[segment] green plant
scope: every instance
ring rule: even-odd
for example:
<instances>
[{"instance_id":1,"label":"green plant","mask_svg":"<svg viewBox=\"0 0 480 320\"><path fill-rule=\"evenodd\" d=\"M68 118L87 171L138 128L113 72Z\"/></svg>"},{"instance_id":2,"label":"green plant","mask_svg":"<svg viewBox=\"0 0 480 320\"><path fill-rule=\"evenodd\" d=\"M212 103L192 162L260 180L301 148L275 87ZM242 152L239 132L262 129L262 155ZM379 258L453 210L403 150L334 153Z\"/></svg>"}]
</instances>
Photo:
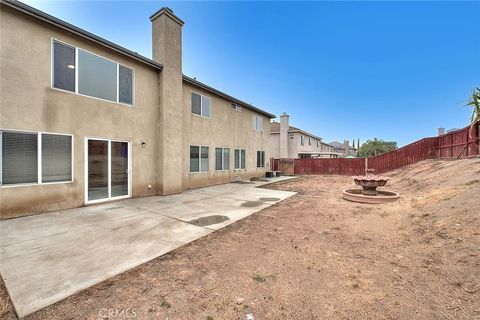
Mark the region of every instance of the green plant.
<instances>
[{"instance_id":1,"label":"green plant","mask_svg":"<svg viewBox=\"0 0 480 320\"><path fill-rule=\"evenodd\" d=\"M253 279L258 283L262 283L266 281L266 277L263 276L259 274L254 274Z\"/></svg>"},{"instance_id":2,"label":"green plant","mask_svg":"<svg viewBox=\"0 0 480 320\"><path fill-rule=\"evenodd\" d=\"M473 110L471 118L471 123L473 124L480 120L480 88L476 87L472 92L472 94L466 106L469 106L473 108Z\"/></svg>"},{"instance_id":3,"label":"green plant","mask_svg":"<svg viewBox=\"0 0 480 320\"><path fill-rule=\"evenodd\" d=\"M367 140L367 142L363 143L359 149L358 154L359 156L364 157L376 156L383 153L391 151L397 148L397 143L393 141L389 142L390 141L386 141L379 139L375 138L372 140Z\"/></svg>"}]
</instances>

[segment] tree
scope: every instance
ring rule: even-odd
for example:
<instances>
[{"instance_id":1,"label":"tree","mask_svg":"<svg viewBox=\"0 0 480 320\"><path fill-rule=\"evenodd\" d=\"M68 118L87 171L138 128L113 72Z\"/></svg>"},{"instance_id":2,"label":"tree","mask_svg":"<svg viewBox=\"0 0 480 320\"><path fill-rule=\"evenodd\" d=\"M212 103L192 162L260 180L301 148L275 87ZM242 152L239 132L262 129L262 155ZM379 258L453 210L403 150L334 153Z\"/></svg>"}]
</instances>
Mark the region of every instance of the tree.
<instances>
[{"instance_id":1,"label":"tree","mask_svg":"<svg viewBox=\"0 0 480 320\"><path fill-rule=\"evenodd\" d=\"M397 142L391 141L385 141L381 139L374 138L373 140L367 140L367 142L363 143L359 149L358 155L361 157L367 157L374 156L397 149Z\"/></svg>"},{"instance_id":2,"label":"tree","mask_svg":"<svg viewBox=\"0 0 480 320\"><path fill-rule=\"evenodd\" d=\"M471 96L467 104L465 105L470 106L474 109L473 110L471 118L471 122L473 125L476 121L480 120L480 88L475 88L473 91Z\"/></svg>"}]
</instances>

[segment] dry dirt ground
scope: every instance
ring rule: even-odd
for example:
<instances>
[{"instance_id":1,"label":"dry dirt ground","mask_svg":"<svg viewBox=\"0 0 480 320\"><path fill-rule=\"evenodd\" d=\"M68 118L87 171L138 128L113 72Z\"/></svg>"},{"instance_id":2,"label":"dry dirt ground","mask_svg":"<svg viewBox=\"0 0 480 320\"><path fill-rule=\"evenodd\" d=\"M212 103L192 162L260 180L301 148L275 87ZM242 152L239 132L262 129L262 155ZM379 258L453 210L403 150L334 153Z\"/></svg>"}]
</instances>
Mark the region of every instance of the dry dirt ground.
<instances>
[{"instance_id":1,"label":"dry dirt ground","mask_svg":"<svg viewBox=\"0 0 480 320\"><path fill-rule=\"evenodd\" d=\"M334 176L305 176L296 180L268 186L272 188L299 192L295 196L161 257L81 292L32 315L27 319L106 319L110 318L165 319L246 319L249 314L255 319L480 319L480 159L451 161L427 161L387 174L393 178L387 187L402 193L402 198L394 204L370 205L347 202L341 198L341 190L353 186L350 177ZM1 286L0 318L13 316L5 291Z\"/></svg>"}]
</instances>

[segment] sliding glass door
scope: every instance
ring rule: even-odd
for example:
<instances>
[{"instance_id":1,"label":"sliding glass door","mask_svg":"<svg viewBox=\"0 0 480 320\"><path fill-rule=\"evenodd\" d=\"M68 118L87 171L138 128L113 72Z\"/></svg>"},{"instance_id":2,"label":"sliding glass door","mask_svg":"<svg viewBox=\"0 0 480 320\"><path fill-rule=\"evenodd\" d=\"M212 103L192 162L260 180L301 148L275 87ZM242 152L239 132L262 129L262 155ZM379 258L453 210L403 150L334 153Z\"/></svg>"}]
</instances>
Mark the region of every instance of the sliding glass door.
<instances>
[{"instance_id":1,"label":"sliding glass door","mask_svg":"<svg viewBox=\"0 0 480 320\"><path fill-rule=\"evenodd\" d=\"M111 199L129 197L130 195L130 147L129 142L116 140L104 139L87 138L86 143L86 202L88 203Z\"/></svg>"}]
</instances>

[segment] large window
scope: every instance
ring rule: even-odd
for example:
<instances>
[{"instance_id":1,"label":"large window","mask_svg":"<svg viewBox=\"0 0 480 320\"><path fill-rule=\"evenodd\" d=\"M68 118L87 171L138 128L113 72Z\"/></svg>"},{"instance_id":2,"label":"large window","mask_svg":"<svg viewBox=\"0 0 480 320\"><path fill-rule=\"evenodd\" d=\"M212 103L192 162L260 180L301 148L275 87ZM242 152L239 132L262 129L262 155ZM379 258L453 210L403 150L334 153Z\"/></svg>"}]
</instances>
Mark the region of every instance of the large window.
<instances>
[{"instance_id":1,"label":"large window","mask_svg":"<svg viewBox=\"0 0 480 320\"><path fill-rule=\"evenodd\" d=\"M303 146L305 142L305 140L304 142L305 138L302 134L301 136L301 145Z\"/></svg>"},{"instance_id":2,"label":"large window","mask_svg":"<svg viewBox=\"0 0 480 320\"><path fill-rule=\"evenodd\" d=\"M64 90L79 94L119 103L133 105L134 85L134 70L118 63L87 51L64 44L57 41L53 41L53 56L52 87Z\"/></svg>"},{"instance_id":3,"label":"large window","mask_svg":"<svg viewBox=\"0 0 480 320\"><path fill-rule=\"evenodd\" d=\"M265 167L265 151L257 151L257 168Z\"/></svg>"},{"instance_id":4,"label":"large window","mask_svg":"<svg viewBox=\"0 0 480 320\"><path fill-rule=\"evenodd\" d=\"M209 169L209 147L203 146L190 146L190 172L197 172L208 171Z\"/></svg>"},{"instance_id":5,"label":"large window","mask_svg":"<svg viewBox=\"0 0 480 320\"><path fill-rule=\"evenodd\" d=\"M235 149L234 154L235 159L234 160L234 169L245 169L246 167L245 163L246 159L246 151L242 149Z\"/></svg>"},{"instance_id":6,"label":"large window","mask_svg":"<svg viewBox=\"0 0 480 320\"><path fill-rule=\"evenodd\" d=\"M0 184L5 185L9 185L35 183L36 184L58 182L68 182L72 181L72 135L66 135L43 133L33 133L6 131L0 131L1 138L0 141L1 145Z\"/></svg>"},{"instance_id":7,"label":"large window","mask_svg":"<svg viewBox=\"0 0 480 320\"><path fill-rule=\"evenodd\" d=\"M226 148L216 148L215 151L215 170L229 170L229 166L230 156L229 158L230 153L230 149Z\"/></svg>"},{"instance_id":8,"label":"large window","mask_svg":"<svg viewBox=\"0 0 480 320\"><path fill-rule=\"evenodd\" d=\"M202 115L200 116L207 117L211 117L211 100L209 97L198 94L192 91L191 96L191 110L193 114Z\"/></svg>"},{"instance_id":9,"label":"large window","mask_svg":"<svg viewBox=\"0 0 480 320\"><path fill-rule=\"evenodd\" d=\"M256 115L254 115L253 118L253 129L257 131L263 131L263 117Z\"/></svg>"}]
</instances>

